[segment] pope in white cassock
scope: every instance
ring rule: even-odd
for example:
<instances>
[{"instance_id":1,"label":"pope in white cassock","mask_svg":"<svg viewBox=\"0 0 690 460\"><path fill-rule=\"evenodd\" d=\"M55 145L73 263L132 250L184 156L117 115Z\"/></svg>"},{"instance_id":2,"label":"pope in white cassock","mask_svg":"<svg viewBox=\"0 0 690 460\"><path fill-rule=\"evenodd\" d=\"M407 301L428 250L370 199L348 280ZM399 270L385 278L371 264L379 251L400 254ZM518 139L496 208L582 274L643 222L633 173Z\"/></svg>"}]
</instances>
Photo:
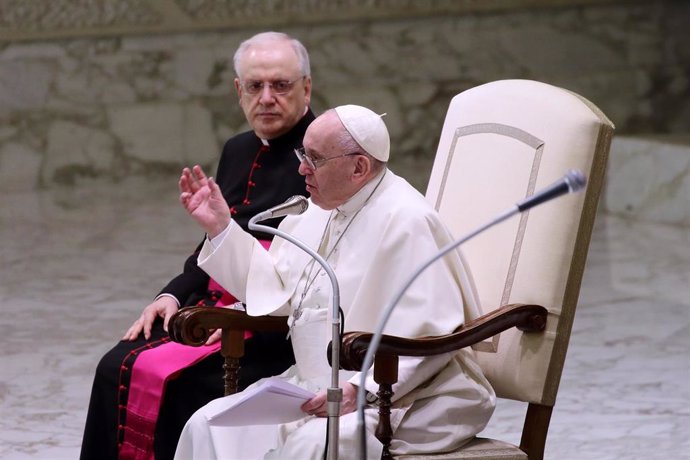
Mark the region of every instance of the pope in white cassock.
<instances>
[{"instance_id":1,"label":"pope in white cassock","mask_svg":"<svg viewBox=\"0 0 690 460\"><path fill-rule=\"evenodd\" d=\"M362 106L346 105L325 112L310 125L304 137L304 149L297 152L312 204L303 215L286 217L279 228L304 242L325 257L338 277L345 331L374 331L380 314L414 270L453 239L435 211L411 185L386 168L390 146L388 131L380 116ZM331 332L331 285L327 274L303 250L277 237L268 251L233 222L217 185L196 165L192 171L185 169L180 179L181 201L188 212L206 230L208 238L198 258L199 266L244 303L249 315L288 315L296 364L279 377L317 393L301 407L305 417L293 422L276 425L217 426L208 418L224 410L237 395L216 399L201 409L187 422L177 448L176 459L315 459L323 457L326 435L327 406L325 391L330 384L330 370L326 354ZM394 455L448 451L456 448L486 427L495 405L495 394L468 350L456 353L427 358L400 358L399 381L395 384L391 419L394 432L391 451ZM427 269L409 288L395 309L384 333L409 337L447 334L479 313L470 276L459 253L454 251ZM356 396L359 373L340 371L342 394L339 445L340 458L354 458L356 450ZM382 446L373 435L378 417L375 403L365 409L368 457L380 458ZM368 375L366 390L375 394L379 386Z\"/></svg>"}]
</instances>

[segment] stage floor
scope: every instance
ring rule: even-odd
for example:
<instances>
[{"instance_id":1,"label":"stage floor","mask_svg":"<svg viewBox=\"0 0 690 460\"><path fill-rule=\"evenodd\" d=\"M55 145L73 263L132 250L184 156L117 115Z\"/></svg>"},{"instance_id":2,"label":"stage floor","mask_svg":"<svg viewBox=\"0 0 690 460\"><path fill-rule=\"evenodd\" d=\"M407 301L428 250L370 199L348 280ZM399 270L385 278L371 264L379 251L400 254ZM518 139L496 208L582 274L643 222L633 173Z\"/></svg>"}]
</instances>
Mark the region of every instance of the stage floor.
<instances>
[{"instance_id":1,"label":"stage floor","mask_svg":"<svg viewBox=\"0 0 690 460\"><path fill-rule=\"evenodd\" d=\"M159 289L181 269L185 258L203 236L177 203L176 177L160 177L152 180L130 179L119 183L87 182L74 187L46 192L23 192L4 195L0 209L0 300L1 306L0 459L77 459L93 375L99 357L115 343ZM547 443L546 458L562 460L675 459L690 458L690 232L687 227L653 224L600 215L595 229L566 363ZM486 434L518 443L525 406L501 401Z\"/></svg>"}]
</instances>

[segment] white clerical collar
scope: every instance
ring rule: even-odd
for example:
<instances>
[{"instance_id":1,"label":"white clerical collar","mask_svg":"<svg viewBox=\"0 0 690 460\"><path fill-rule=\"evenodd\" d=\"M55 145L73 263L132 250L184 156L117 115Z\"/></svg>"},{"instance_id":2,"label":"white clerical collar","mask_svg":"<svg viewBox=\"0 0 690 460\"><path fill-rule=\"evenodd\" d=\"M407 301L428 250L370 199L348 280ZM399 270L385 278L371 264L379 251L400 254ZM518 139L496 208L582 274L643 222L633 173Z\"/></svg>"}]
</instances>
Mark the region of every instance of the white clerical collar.
<instances>
[{"instance_id":1,"label":"white clerical collar","mask_svg":"<svg viewBox=\"0 0 690 460\"><path fill-rule=\"evenodd\" d=\"M364 206L383 179L383 176L387 173L387 168L384 167L380 173L378 174L368 182L347 201L335 209L345 217L348 217L356 212Z\"/></svg>"}]
</instances>

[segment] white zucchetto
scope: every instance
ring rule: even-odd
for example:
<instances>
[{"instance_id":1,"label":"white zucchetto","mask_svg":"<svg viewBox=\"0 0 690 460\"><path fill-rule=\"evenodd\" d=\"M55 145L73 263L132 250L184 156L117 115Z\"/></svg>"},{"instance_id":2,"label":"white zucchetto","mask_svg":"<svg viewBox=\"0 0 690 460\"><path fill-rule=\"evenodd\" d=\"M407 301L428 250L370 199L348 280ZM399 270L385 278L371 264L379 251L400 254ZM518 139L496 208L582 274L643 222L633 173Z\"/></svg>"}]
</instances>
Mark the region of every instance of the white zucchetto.
<instances>
[{"instance_id":1,"label":"white zucchetto","mask_svg":"<svg viewBox=\"0 0 690 460\"><path fill-rule=\"evenodd\" d=\"M384 162L388 161L390 149L390 140L388 131L386 126L382 119L382 115L379 115L367 108L356 105L343 105L334 109L344 126L354 139L362 148L367 153L378 160Z\"/></svg>"}]
</instances>

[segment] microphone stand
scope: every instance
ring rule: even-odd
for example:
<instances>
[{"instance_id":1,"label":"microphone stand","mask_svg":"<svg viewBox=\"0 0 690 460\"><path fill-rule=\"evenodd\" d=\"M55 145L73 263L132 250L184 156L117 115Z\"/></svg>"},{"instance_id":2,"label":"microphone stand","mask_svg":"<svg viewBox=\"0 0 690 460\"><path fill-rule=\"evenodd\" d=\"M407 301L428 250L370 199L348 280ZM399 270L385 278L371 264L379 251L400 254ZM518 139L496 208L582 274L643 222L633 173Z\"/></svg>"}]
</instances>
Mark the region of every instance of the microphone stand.
<instances>
[{"instance_id":1,"label":"microphone stand","mask_svg":"<svg viewBox=\"0 0 690 460\"><path fill-rule=\"evenodd\" d=\"M329 277L332 285L332 320L331 387L327 389L328 412L327 455L328 460L338 460L339 426L340 404L342 400L342 390L339 386L339 363L341 339L340 334L340 316L339 311L340 303L339 286L335 273L325 259L305 244L287 233L269 226L262 225L255 223L273 216L263 213L258 214L251 218L248 224L249 229L261 231L281 237L292 243L307 253L320 264Z\"/></svg>"},{"instance_id":2,"label":"microphone stand","mask_svg":"<svg viewBox=\"0 0 690 460\"><path fill-rule=\"evenodd\" d=\"M563 178L541 191L519 202L490 221L461 238L446 245L436 254L431 257L416 270L411 275L402 286L382 313L362 364L360 382L357 393L357 431L359 439L359 447L360 459L366 460L366 446L364 408L366 404L366 377L369 369L372 365L376 351L380 343L383 331L394 309L406 291L422 272L440 258L467 241L491 227L517 214L528 210L535 206L567 193L575 192L583 188L586 183L586 178L579 170L569 170Z\"/></svg>"}]
</instances>

